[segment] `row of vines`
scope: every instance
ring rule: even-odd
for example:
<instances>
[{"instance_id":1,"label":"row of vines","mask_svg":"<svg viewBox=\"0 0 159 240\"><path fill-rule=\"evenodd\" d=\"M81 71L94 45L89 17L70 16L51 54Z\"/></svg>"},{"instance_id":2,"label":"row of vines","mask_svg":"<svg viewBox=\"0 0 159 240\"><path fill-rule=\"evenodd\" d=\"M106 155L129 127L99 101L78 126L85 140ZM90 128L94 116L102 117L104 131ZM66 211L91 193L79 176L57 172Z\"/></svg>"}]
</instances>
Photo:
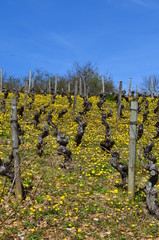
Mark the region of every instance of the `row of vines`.
<instances>
[{"instance_id":1,"label":"row of vines","mask_svg":"<svg viewBox=\"0 0 159 240\"><path fill-rule=\"evenodd\" d=\"M139 95L138 101L137 146L135 190L135 200L131 202L127 188L129 149L130 103L134 96L126 97L123 91L119 122L117 119L118 97L109 100L105 95L85 97L77 96L74 113L73 108L74 97L70 94L56 95L29 94L27 98L27 106L25 110L24 103L25 97L23 93L13 94L15 93L3 92L0 97L1 104L0 119L0 239L143 239L147 238L152 239L159 237L158 226L159 212L157 202L157 192L159 192L158 175L158 148L159 142L158 105L158 99ZM23 199L17 201L15 197L14 180L14 161L12 151L11 118L11 98L16 98L17 102L19 146L20 158L21 163L20 167L22 182Z\"/></svg>"}]
</instances>

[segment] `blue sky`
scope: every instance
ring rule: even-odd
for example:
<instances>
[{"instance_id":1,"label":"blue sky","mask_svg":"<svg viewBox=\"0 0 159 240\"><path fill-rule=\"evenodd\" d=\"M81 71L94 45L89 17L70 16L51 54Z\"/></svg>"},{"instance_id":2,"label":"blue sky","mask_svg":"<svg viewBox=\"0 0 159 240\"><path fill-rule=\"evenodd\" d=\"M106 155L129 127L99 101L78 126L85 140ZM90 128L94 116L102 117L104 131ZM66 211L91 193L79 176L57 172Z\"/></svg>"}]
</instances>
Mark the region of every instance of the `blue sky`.
<instances>
[{"instance_id":1,"label":"blue sky","mask_svg":"<svg viewBox=\"0 0 159 240\"><path fill-rule=\"evenodd\" d=\"M136 90L136 86L141 87L143 77L152 74L159 75L159 0L1 0L0 29L0 67L3 67L3 71L15 76L21 77L29 73L30 69L34 70L37 68L61 75L66 73L72 66L75 61L84 64L89 61L97 66L100 74L111 73L116 87L122 79L124 87L127 91L129 83L129 77L132 77L132 88Z\"/></svg>"}]
</instances>

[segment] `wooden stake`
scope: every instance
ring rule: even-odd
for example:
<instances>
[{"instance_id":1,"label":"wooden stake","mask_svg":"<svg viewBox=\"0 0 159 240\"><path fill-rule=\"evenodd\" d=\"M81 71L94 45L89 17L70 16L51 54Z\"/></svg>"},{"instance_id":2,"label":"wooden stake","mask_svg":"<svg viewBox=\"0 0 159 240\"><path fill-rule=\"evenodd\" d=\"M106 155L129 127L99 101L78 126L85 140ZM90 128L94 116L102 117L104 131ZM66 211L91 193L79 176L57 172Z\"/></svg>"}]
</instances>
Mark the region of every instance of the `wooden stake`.
<instances>
[{"instance_id":1,"label":"wooden stake","mask_svg":"<svg viewBox=\"0 0 159 240\"><path fill-rule=\"evenodd\" d=\"M12 122L11 121L12 128L12 146L14 161L14 170L15 188L15 195L17 200L23 199L22 198L22 184L20 170L20 162L19 149L18 138L17 121L18 121L17 114L17 107L16 100L17 99L13 98L11 100L11 112Z\"/></svg>"},{"instance_id":2,"label":"wooden stake","mask_svg":"<svg viewBox=\"0 0 159 240\"><path fill-rule=\"evenodd\" d=\"M1 73L0 86L0 95L2 93L3 85L3 78L2 80L3 76L3 69L1 67Z\"/></svg>"},{"instance_id":3,"label":"wooden stake","mask_svg":"<svg viewBox=\"0 0 159 240\"><path fill-rule=\"evenodd\" d=\"M32 80L32 89L34 89L34 80Z\"/></svg>"},{"instance_id":4,"label":"wooden stake","mask_svg":"<svg viewBox=\"0 0 159 240\"><path fill-rule=\"evenodd\" d=\"M121 104L122 90L122 81L120 81L119 88L118 102L117 116L117 122L118 122L120 118Z\"/></svg>"},{"instance_id":5,"label":"wooden stake","mask_svg":"<svg viewBox=\"0 0 159 240\"><path fill-rule=\"evenodd\" d=\"M153 79L151 79L151 97L153 100Z\"/></svg>"},{"instance_id":6,"label":"wooden stake","mask_svg":"<svg viewBox=\"0 0 159 240\"><path fill-rule=\"evenodd\" d=\"M72 91L71 90L70 85L70 80L68 83L68 92Z\"/></svg>"},{"instance_id":7,"label":"wooden stake","mask_svg":"<svg viewBox=\"0 0 159 240\"><path fill-rule=\"evenodd\" d=\"M136 146L137 128L137 114L138 102L136 101L132 101L131 104L131 113L130 126L130 130L129 147L129 157L128 174L128 188L129 198L132 200L134 200L135 196L135 178L136 160Z\"/></svg>"},{"instance_id":8,"label":"wooden stake","mask_svg":"<svg viewBox=\"0 0 159 240\"><path fill-rule=\"evenodd\" d=\"M54 92L56 96L57 93L57 75L56 73L55 80L55 91Z\"/></svg>"},{"instance_id":9,"label":"wooden stake","mask_svg":"<svg viewBox=\"0 0 159 240\"><path fill-rule=\"evenodd\" d=\"M129 89L128 94L129 98L131 94L131 80L133 79L129 78Z\"/></svg>"},{"instance_id":10,"label":"wooden stake","mask_svg":"<svg viewBox=\"0 0 159 240\"><path fill-rule=\"evenodd\" d=\"M138 99L138 86L136 84L136 99Z\"/></svg>"},{"instance_id":11,"label":"wooden stake","mask_svg":"<svg viewBox=\"0 0 159 240\"><path fill-rule=\"evenodd\" d=\"M30 93L31 81L31 74L32 74L30 69L29 82L29 86L28 93Z\"/></svg>"},{"instance_id":12,"label":"wooden stake","mask_svg":"<svg viewBox=\"0 0 159 240\"><path fill-rule=\"evenodd\" d=\"M79 93L81 97L82 95L82 80L80 76L79 83Z\"/></svg>"},{"instance_id":13,"label":"wooden stake","mask_svg":"<svg viewBox=\"0 0 159 240\"><path fill-rule=\"evenodd\" d=\"M102 76L102 77L102 92L104 95L105 91L104 78L104 76Z\"/></svg>"},{"instance_id":14,"label":"wooden stake","mask_svg":"<svg viewBox=\"0 0 159 240\"><path fill-rule=\"evenodd\" d=\"M77 93L77 89L78 81L76 81L75 84L75 88L74 97L73 110L73 116L75 113L75 109L76 101Z\"/></svg>"},{"instance_id":15,"label":"wooden stake","mask_svg":"<svg viewBox=\"0 0 159 240\"><path fill-rule=\"evenodd\" d=\"M157 114L159 120L159 106L158 108L158 113ZM158 95L158 102L159 100L159 93Z\"/></svg>"},{"instance_id":16,"label":"wooden stake","mask_svg":"<svg viewBox=\"0 0 159 240\"><path fill-rule=\"evenodd\" d=\"M86 80L84 78L84 97L88 96L87 95L86 86Z\"/></svg>"},{"instance_id":17,"label":"wooden stake","mask_svg":"<svg viewBox=\"0 0 159 240\"><path fill-rule=\"evenodd\" d=\"M51 79L49 79L49 94L51 94Z\"/></svg>"},{"instance_id":18,"label":"wooden stake","mask_svg":"<svg viewBox=\"0 0 159 240\"><path fill-rule=\"evenodd\" d=\"M26 115L27 101L28 87L28 80L25 80L25 89L24 102L24 119L23 124L26 120Z\"/></svg>"}]
</instances>

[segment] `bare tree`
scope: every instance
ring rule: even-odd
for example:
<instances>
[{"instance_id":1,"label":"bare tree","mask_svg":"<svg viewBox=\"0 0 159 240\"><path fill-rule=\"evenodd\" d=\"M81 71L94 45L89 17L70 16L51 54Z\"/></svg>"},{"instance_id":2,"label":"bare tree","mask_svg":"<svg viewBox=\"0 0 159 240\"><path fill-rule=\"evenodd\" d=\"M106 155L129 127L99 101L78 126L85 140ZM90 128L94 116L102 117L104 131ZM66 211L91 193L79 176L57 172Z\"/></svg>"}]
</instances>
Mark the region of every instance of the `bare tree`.
<instances>
[{"instance_id":1,"label":"bare tree","mask_svg":"<svg viewBox=\"0 0 159 240\"><path fill-rule=\"evenodd\" d=\"M145 76L143 79L141 91L144 92L149 95L151 94L151 80L153 80L153 93L156 95L158 95L159 89L159 76L154 74L153 75Z\"/></svg>"},{"instance_id":2,"label":"bare tree","mask_svg":"<svg viewBox=\"0 0 159 240\"><path fill-rule=\"evenodd\" d=\"M36 69L36 70L32 72L32 81L34 81L34 87L35 91L40 92L43 90L47 91L49 86L49 81L53 82L51 83L53 84L55 80L55 75L53 75L53 74L46 71L44 71L41 69ZM28 79L28 75L26 78Z\"/></svg>"},{"instance_id":3,"label":"bare tree","mask_svg":"<svg viewBox=\"0 0 159 240\"><path fill-rule=\"evenodd\" d=\"M72 69L68 71L68 72L65 77L66 77L67 80L71 81L72 88L74 89L75 80L76 81L81 79L82 87L83 90L82 91L83 93L84 87L84 82L86 86L86 87L90 94L96 94L102 91L102 78L99 74L98 69L91 61L88 61L86 64L82 65L77 62L74 63ZM114 86L113 81L111 75L107 73L107 74L104 75L104 83L106 91L107 92L111 92L114 90Z\"/></svg>"}]
</instances>

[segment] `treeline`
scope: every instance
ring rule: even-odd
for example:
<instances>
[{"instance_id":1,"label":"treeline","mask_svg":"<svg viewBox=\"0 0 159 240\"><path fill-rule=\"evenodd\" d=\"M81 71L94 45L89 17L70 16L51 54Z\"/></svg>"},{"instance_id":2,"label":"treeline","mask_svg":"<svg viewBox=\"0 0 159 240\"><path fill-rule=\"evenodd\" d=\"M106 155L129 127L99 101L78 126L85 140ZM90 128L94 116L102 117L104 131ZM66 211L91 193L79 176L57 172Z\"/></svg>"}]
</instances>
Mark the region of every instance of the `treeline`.
<instances>
[{"instance_id":1,"label":"treeline","mask_svg":"<svg viewBox=\"0 0 159 240\"><path fill-rule=\"evenodd\" d=\"M68 70L66 74L62 75L58 75L45 71L41 69L37 69L31 72L31 88L32 90L33 88L36 93L40 93L44 91L49 94L49 88L51 88L51 92L54 92L55 84L55 80L57 76L57 93L66 92L71 91L69 92L74 92L75 84L76 81L80 82L81 80L82 84L81 83L82 88L81 91L84 92L84 88L86 88L87 94L95 95L100 93L102 90L102 77L104 80L104 84L106 93L111 93L115 91L115 86L113 82L113 80L110 74L103 75L101 76L96 66L91 63L93 62L88 62L83 65L78 64L80 63L75 62L70 70ZM19 90L22 91L24 90L25 80L29 80L29 72L28 75L23 77L22 79L14 76L10 76L9 77L7 73L3 73L3 90L15 91Z\"/></svg>"}]
</instances>

